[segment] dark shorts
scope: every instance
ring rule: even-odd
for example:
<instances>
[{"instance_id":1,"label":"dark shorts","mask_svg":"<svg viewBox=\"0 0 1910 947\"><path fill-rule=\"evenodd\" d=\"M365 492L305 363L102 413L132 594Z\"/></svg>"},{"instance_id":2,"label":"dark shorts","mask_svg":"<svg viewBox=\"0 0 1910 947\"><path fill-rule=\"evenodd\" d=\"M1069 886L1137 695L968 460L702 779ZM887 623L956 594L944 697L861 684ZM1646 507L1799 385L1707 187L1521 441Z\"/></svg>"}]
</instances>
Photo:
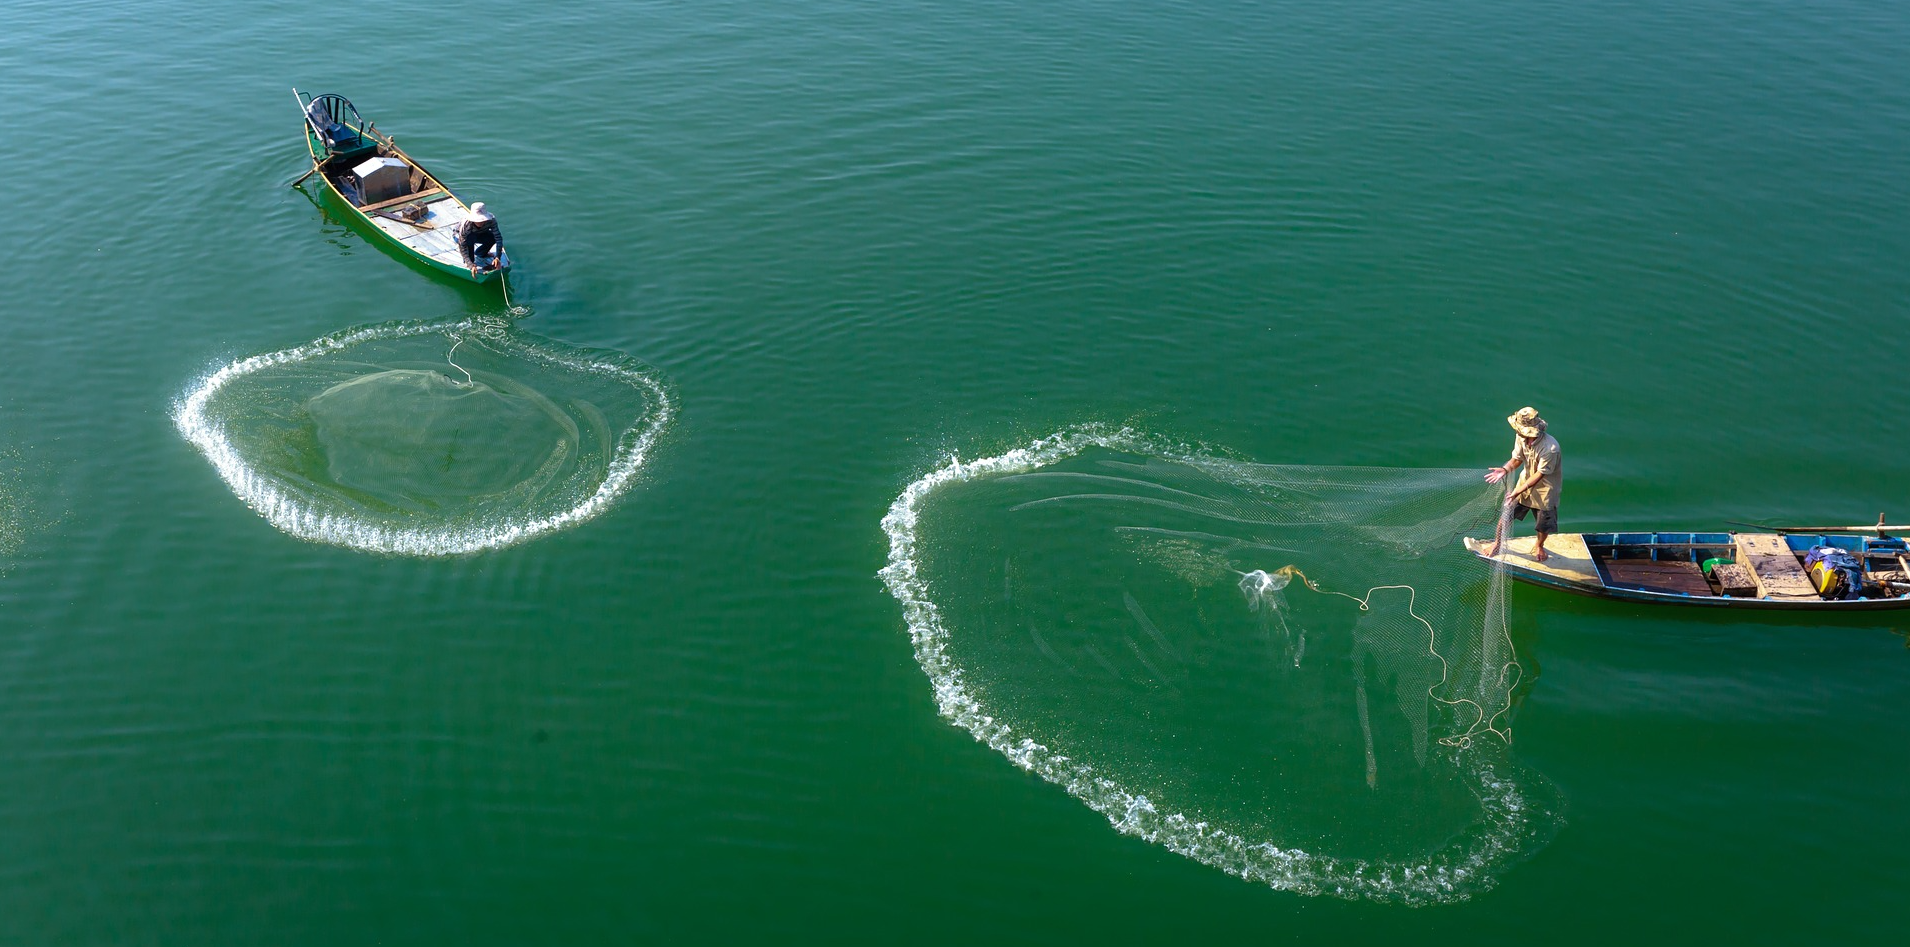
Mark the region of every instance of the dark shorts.
<instances>
[{"instance_id":1,"label":"dark shorts","mask_svg":"<svg viewBox=\"0 0 1910 947\"><path fill-rule=\"evenodd\" d=\"M1558 532L1558 521L1556 508L1545 510L1538 510L1518 503L1512 517L1516 520L1524 520L1528 514L1536 514L1535 528L1538 533L1554 534Z\"/></svg>"}]
</instances>

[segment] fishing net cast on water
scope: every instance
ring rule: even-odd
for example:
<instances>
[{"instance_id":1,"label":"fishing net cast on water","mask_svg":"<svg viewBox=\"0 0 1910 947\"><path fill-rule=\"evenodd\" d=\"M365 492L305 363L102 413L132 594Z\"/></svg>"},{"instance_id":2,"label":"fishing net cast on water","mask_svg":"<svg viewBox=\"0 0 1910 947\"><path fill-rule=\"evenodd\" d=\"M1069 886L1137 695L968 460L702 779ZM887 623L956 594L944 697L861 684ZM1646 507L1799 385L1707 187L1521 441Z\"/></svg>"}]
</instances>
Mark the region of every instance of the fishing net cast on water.
<instances>
[{"instance_id":1,"label":"fishing net cast on water","mask_svg":"<svg viewBox=\"0 0 1910 947\"><path fill-rule=\"evenodd\" d=\"M675 411L671 393L649 368L621 353L573 348L518 331L498 318L392 323L350 329L294 348L234 361L208 374L175 405L175 426L205 455L235 494L275 526L297 537L376 552L422 556L453 555L506 546L583 521L601 512L627 490Z\"/></svg>"},{"instance_id":2,"label":"fishing net cast on water","mask_svg":"<svg viewBox=\"0 0 1910 947\"><path fill-rule=\"evenodd\" d=\"M1544 843L1558 822L1548 784L1516 763L1510 748L1512 706L1524 676L1508 633L1504 575L1460 546L1460 536L1490 535L1501 514L1500 492L1471 471L1264 465L1189 450L1125 430L1071 429L992 458L950 462L907 487L884 519L891 554L882 578L904 609L915 650L943 715L1023 768L1063 787L1123 831L1247 879L1295 892L1418 904L1462 899L1490 887L1503 869Z\"/></svg>"},{"instance_id":3,"label":"fishing net cast on water","mask_svg":"<svg viewBox=\"0 0 1910 947\"><path fill-rule=\"evenodd\" d=\"M11 449L0 448L0 574L5 574L11 558L20 548L25 518L22 499L10 476L17 458Z\"/></svg>"}]
</instances>

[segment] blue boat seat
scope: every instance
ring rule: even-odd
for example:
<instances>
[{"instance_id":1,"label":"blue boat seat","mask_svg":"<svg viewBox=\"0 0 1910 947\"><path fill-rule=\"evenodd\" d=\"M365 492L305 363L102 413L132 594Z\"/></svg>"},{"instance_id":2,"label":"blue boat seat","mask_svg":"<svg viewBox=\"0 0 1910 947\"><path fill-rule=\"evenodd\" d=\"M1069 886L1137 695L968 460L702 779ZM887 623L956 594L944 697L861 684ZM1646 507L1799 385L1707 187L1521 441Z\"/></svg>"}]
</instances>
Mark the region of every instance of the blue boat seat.
<instances>
[{"instance_id":1,"label":"blue boat seat","mask_svg":"<svg viewBox=\"0 0 1910 947\"><path fill-rule=\"evenodd\" d=\"M333 122L319 127L320 137L329 148L335 152L355 149L362 146L364 139L358 132L340 123Z\"/></svg>"},{"instance_id":2,"label":"blue boat seat","mask_svg":"<svg viewBox=\"0 0 1910 947\"><path fill-rule=\"evenodd\" d=\"M342 96L335 94L323 94L312 97L306 108L306 116L310 125L332 155L360 152L373 145L362 134L363 123L354 106Z\"/></svg>"}]
</instances>

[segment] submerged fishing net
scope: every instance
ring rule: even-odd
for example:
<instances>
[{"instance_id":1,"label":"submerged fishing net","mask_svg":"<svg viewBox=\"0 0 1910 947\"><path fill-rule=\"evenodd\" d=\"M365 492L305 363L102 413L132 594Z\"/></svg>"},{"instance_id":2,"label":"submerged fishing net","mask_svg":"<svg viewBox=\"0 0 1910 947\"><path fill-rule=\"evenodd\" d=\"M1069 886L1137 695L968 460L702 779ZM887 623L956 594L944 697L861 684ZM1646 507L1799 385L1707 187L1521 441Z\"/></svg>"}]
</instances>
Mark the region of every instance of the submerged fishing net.
<instances>
[{"instance_id":1,"label":"submerged fishing net","mask_svg":"<svg viewBox=\"0 0 1910 947\"><path fill-rule=\"evenodd\" d=\"M1064 787L1125 831L1246 878L1288 890L1417 903L1462 898L1491 884L1496 872L1547 838L1555 819L1541 780L1521 772L1510 758L1510 717L1522 673L1506 630L1503 576L1459 546L1460 536L1492 534L1501 495L1475 472L1257 465L1172 449L1132 434L1083 428L998 457L946 466L911 485L885 518L892 554L883 578L904 606L920 660L944 714L1019 765Z\"/></svg>"},{"instance_id":2,"label":"submerged fishing net","mask_svg":"<svg viewBox=\"0 0 1910 947\"><path fill-rule=\"evenodd\" d=\"M25 521L22 498L12 483L12 468L17 458L12 449L0 448L0 473L7 476L0 476L0 572L4 571L9 564L7 560L19 549Z\"/></svg>"},{"instance_id":3,"label":"submerged fishing net","mask_svg":"<svg viewBox=\"0 0 1910 947\"><path fill-rule=\"evenodd\" d=\"M560 406L536 390L488 372L463 382L433 368L378 370L341 381L304 403L331 483L396 509L423 511L466 502L475 497L535 499L573 466L586 433ZM606 441L606 430L588 431L593 441Z\"/></svg>"},{"instance_id":4,"label":"submerged fishing net","mask_svg":"<svg viewBox=\"0 0 1910 947\"><path fill-rule=\"evenodd\" d=\"M674 410L666 389L640 363L616 353L573 349L515 331L500 323L469 320L445 323L397 323L351 330L288 350L234 362L209 376L180 403L174 419L181 432L205 453L237 495L278 527L296 536L381 552L442 556L507 545L591 517L624 491Z\"/></svg>"}]
</instances>

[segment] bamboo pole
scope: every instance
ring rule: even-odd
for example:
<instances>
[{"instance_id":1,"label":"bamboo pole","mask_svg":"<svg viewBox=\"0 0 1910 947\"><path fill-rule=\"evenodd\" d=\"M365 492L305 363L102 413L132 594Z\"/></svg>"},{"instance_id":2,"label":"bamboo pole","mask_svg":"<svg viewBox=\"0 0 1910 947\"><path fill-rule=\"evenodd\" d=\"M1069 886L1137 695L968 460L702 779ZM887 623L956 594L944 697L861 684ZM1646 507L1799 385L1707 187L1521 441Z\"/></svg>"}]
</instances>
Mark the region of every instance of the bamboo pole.
<instances>
[{"instance_id":1,"label":"bamboo pole","mask_svg":"<svg viewBox=\"0 0 1910 947\"><path fill-rule=\"evenodd\" d=\"M1746 526L1778 533L1851 533L1874 532L1881 537L1887 536L1887 532L1899 529L1885 523L1885 515L1881 513L1877 523L1868 525L1791 526L1787 527L1732 521L1734 525Z\"/></svg>"},{"instance_id":2,"label":"bamboo pole","mask_svg":"<svg viewBox=\"0 0 1910 947\"><path fill-rule=\"evenodd\" d=\"M306 111L307 104L296 88L292 88L296 99L299 103L303 123L309 125L310 118ZM321 167L322 163L315 161L312 167L287 186L296 187Z\"/></svg>"}]
</instances>

